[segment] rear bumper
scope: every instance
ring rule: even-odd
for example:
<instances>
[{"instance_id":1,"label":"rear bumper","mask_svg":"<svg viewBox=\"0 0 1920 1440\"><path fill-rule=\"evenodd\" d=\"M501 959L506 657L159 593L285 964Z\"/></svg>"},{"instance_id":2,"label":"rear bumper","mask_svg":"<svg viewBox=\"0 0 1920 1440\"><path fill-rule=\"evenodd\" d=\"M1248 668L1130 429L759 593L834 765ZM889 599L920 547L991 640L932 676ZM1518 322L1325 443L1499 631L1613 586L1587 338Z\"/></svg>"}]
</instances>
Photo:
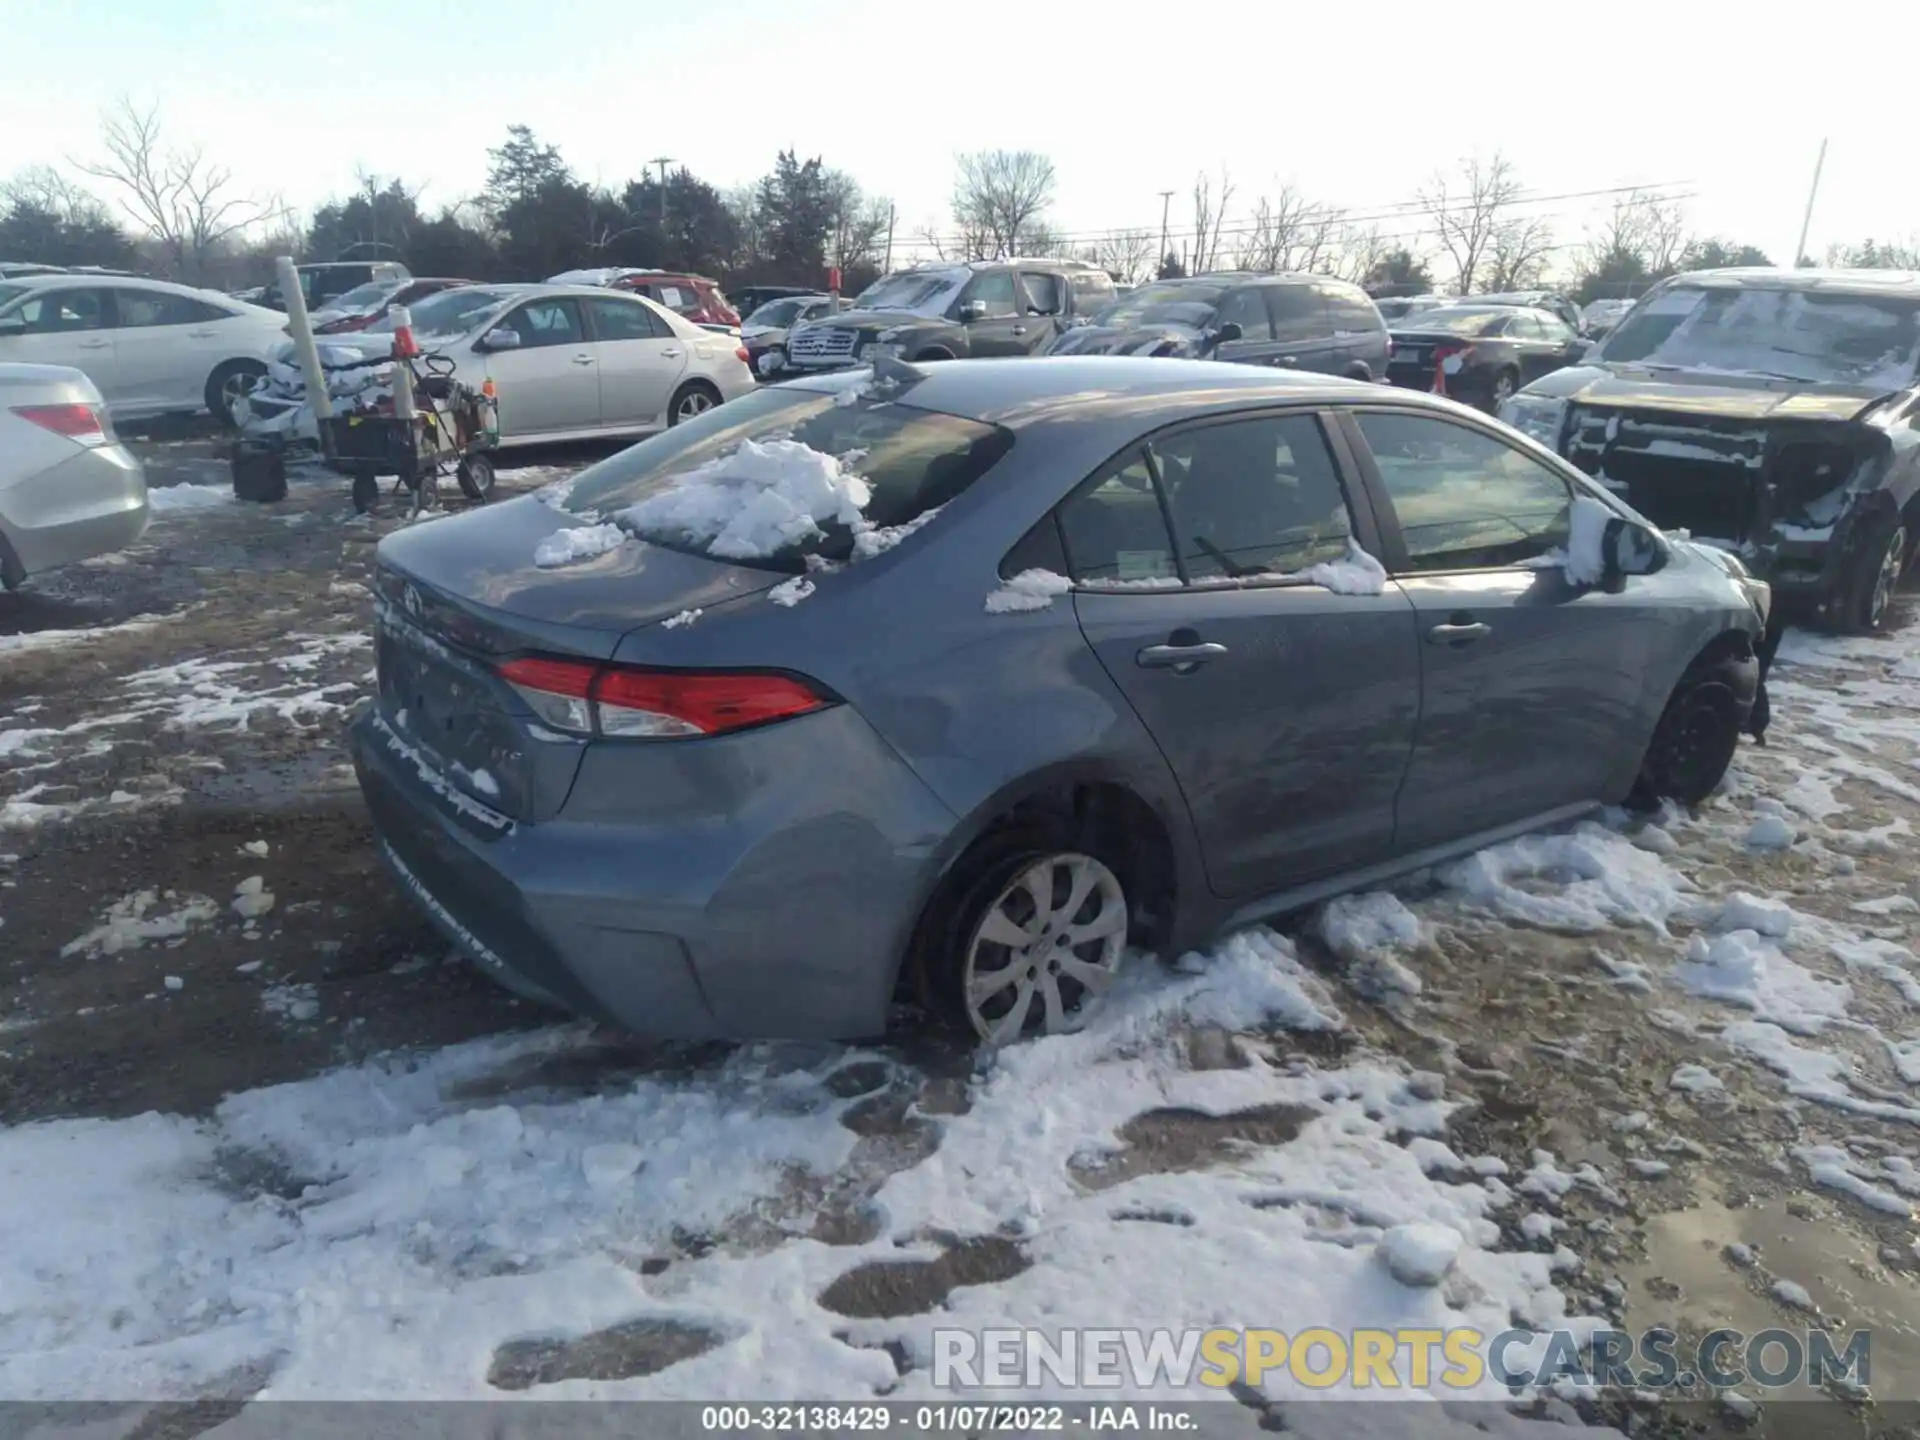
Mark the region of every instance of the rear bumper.
<instances>
[{"instance_id":1,"label":"rear bumper","mask_svg":"<svg viewBox=\"0 0 1920 1440\"><path fill-rule=\"evenodd\" d=\"M349 732L354 764L390 869L449 941L513 988L539 991L578 1011L648 1037L667 1039L855 1039L884 1032L897 968L931 877L932 856L953 819L846 706L742 736L698 742L714 763L689 768L710 784L711 795L637 796L633 765L658 766L636 746L588 744L569 804L549 823L519 823L463 800L455 807L431 762L371 709ZM727 748L741 741L758 747L746 763L760 774L782 777L777 793L730 795ZM663 802L679 811L668 824L640 813Z\"/></svg>"},{"instance_id":2,"label":"rear bumper","mask_svg":"<svg viewBox=\"0 0 1920 1440\"><path fill-rule=\"evenodd\" d=\"M150 522L143 466L123 445L115 444L81 449L60 464L0 488L0 527L24 574L37 573L121 549L139 539Z\"/></svg>"}]
</instances>

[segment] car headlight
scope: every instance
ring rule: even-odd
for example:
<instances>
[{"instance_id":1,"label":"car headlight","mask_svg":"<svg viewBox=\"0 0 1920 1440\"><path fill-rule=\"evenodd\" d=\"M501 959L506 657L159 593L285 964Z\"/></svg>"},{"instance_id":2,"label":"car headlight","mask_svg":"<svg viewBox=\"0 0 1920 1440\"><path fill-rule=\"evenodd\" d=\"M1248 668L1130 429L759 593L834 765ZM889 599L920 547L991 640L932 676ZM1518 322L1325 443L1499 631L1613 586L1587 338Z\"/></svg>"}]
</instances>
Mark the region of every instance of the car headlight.
<instances>
[{"instance_id":1,"label":"car headlight","mask_svg":"<svg viewBox=\"0 0 1920 1440\"><path fill-rule=\"evenodd\" d=\"M1565 399L1542 396L1530 396L1523 392L1508 399L1501 407L1498 418L1549 449L1558 450L1567 404Z\"/></svg>"}]
</instances>

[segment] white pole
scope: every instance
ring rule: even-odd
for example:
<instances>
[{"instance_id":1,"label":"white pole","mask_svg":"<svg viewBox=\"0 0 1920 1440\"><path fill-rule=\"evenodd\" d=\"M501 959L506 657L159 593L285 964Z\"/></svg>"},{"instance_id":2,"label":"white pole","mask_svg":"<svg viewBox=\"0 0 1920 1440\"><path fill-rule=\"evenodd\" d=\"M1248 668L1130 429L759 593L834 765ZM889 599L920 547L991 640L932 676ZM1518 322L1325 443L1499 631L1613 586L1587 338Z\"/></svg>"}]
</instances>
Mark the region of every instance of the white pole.
<instances>
[{"instance_id":1,"label":"white pole","mask_svg":"<svg viewBox=\"0 0 1920 1440\"><path fill-rule=\"evenodd\" d=\"M307 395L317 422L332 416L331 401L294 261L291 257L281 256L276 263L279 290L286 303L296 355L306 380Z\"/></svg>"},{"instance_id":2,"label":"white pole","mask_svg":"<svg viewBox=\"0 0 1920 1440\"><path fill-rule=\"evenodd\" d=\"M1797 247L1788 268L1797 268L1805 253L1810 224L1827 149L1827 139L1823 138L1819 150Z\"/></svg>"}]
</instances>

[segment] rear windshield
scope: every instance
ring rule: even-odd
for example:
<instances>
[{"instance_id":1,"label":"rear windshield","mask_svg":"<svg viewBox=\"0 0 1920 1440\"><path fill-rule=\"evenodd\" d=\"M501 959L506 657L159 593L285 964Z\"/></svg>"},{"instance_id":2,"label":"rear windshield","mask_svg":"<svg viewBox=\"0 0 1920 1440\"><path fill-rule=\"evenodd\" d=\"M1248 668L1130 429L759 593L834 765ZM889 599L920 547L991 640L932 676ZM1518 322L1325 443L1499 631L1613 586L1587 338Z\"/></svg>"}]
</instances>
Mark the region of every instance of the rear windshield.
<instances>
[{"instance_id":1,"label":"rear windshield","mask_svg":"<svg viewBox=\"0 0 1920 1440\"><path fill-rule=\"evenodd\" d=\"M618 524L648 543L761 568L800 573L813 561L841 562L886 548L907 527L967 489L1012 448L1011 432L979 421L883 402L839 403L835 395L780 387L749 394L644 441L583 471L561 502L572 513Z\"/></svg>"},{"instance_id":2,"label":"rear windshield","mask_svg":"<svg viewBox=\"0 0 1920 1440\"><path fill-rule=\"evenodd\" d=\"M1920 303L1913 299L1769 289L1716 289L1677 287L1643 302L1604 340L1599 359L1750 373L1813 383L1847 384L1891 391L1911 386L1920 372Z\"/></svg>"},{"instance_id":3,"label":"rear windshield","mask_svg":"<svg viewBox=\"0 0 1920 1440\"><path fill-rule=\"evenodd\" d=\"M1420 311L1417 315L1407 317L1409 329L1470 336L1481 336L1495 333L1512 318L1512 310L1484 311L1446 310L1437 308Z\"/></svg>"}]
</instances>

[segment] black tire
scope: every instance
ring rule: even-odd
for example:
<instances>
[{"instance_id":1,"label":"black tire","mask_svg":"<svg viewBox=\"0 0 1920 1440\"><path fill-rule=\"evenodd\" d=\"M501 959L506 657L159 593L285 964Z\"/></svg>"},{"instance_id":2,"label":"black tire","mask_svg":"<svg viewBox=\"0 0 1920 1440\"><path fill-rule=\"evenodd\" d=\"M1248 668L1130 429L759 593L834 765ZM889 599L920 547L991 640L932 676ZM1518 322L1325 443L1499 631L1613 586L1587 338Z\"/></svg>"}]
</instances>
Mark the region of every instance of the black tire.
<instances>
[{"instance_id":1,"label":"black tire","mask_svg":"<svg viewBox=\"0 0 1920 1440\"><path fill-rule=\"evenodd\" d=\"M457 465L456 476L461 489L470 499L483 502L490 498L495 482L495 471L491 459L484 454L476 453L463 458Z\"/></svg>"},{"instance_id":2,"label":"black tire","mask_svg":"<svg viewBox=\"0 0 1920 1440\"><path fill-rule=\"evenodd\" d=\"M277 454L238 450L230 461L232 489L237 499L252 503L276 503L285 499L288 491L284 458Z\"/></svg>"},{"instance_id":3,"label":"black tire","mask_svg":"<svg viewBox=\"0 0 1920 1440\"><path fill-rule=\"evenodd\" d=\"M1094 837L1071 833L1070 827L1023 825L988 832L963 857L924 914L916 937L913 976L917 997L925 1008L941 1020L977 1040L989 1040L985 1027L992 1017L977 1018L967 999L969 957L988 912L1012 883L1029 867L1047 860L1085 859L1104 869L1116 883L1119 905L1128 918L1118 935L1122 951L1133 928L1132 897L1118 859ZM1075 981L1059 981L1070 1008L1066 1011L1067 1029L1085 1018L1094 997ZM1045 1032L1046 1018L1042 1004L1035 999L1018 1039ZM1020 957L1008 954L1010 968L1017 968ZM989 1043L1012 1043L1006 1036Z\"/></svg>"},{"instance_id":4,"label":"black tire","mask_svg":"<svg viewBox=\"0 0 1920 1440\"><path fill-rule=\"evenodd\" d=\"M1880 515L1868 522L1854 550L1853 558L1837 587L1826 614L1831 626L1845 633L1873 634L1884 627L1912 551L1911 534L1899 514Z\"/></svg>"},{"instance_id":5,"label":"black tire","mask_svg":"<svg viewBox=\"0 0 1920 1440\"><path fill-rule=\"evenodd\" d=\"M716 388L706 381L698 380L685 383L676 391L670 403L668 420L669 428L692 419L721 404L722 398Z\"/></svg>"},{"instance_id":6,"label":"black tire","mask_svg":"<svg viewBox=\"0 0 1920 1440\"><path fill-rule=\"evenodd\" d=\"M231 402L249 389L254 381L266 374L266 366L257 360L228 360L216 368L208 379L204 394L207 409L217 422L230 428L236 428Z\"/></svg>"},{"instance_id":7,"label":"black tire","mask_svg":"<svg viewBox=\"0 0 1920 1440\"><path fill-rule=\"evenodd\" d=\"M915 355L912 363L929 363L949 361L955 358L950 351L936 348L923 351Z\"/></svg>"},{"instance_id":8,"label":"black tire","mask_svg":"<svg viewBox=\"0 0 1920 1440\"><path fill-rule=\"evenodd\" d=\"M1733 760L1743 728L1741 662L1724 660L1690 667L1673 692L1657 724L1627 802L1629 808L1646 812L1657 808L1663 799L1691 808L1704 802L1719 786Z\"/></svg>"},{"instance_id":9,"label":"black tire","mask_svg":"<svg viewBox=\"0 0 1920 1440\"><path fill-rule=\"evenodd\" d=\"M361 470L354 473L351 480L351 496L357 513L366 514L374 509L379 499L379 487L376 475L370 471Z\"/></svg>"}]
</instances>

